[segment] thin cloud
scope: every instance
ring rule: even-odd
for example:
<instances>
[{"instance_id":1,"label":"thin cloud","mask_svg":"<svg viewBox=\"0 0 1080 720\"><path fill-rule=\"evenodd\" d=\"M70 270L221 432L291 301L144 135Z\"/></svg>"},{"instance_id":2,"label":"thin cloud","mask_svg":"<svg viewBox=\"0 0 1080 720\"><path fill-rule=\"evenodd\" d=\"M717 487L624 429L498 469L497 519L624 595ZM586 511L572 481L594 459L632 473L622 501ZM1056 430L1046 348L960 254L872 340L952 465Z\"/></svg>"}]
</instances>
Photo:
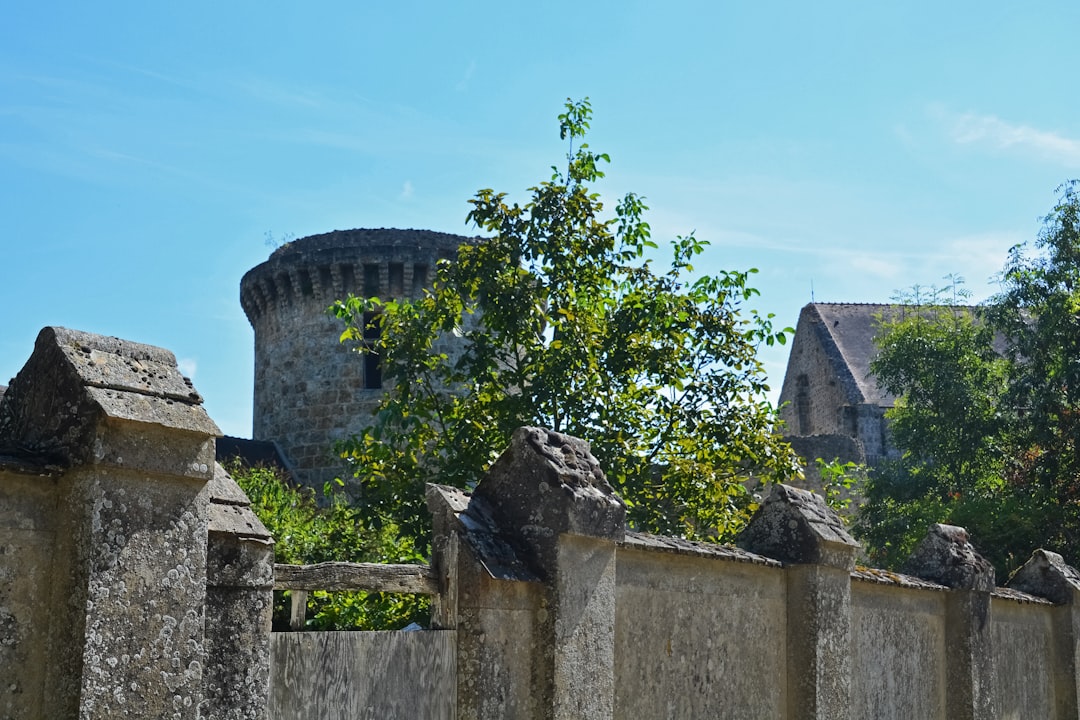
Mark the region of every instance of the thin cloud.
<instances>
[{"instance_id":1,"label":"thin cloud","mask_svg":"<svg viewBox=\"0 0 1080 720\"><path fill-rule=\"evenodd\" d=\"M862 276L868 276L891 280L900 276L905 268L898 260L897 256L881 254L865 254L851 257L850 266Z\"/></svg>"},{"instance_id":2,"label":"thin cloud","mask_svg":"<svg viewBox=\"0 0 1080 720\"><path fill-rule=\"evenodd\" d=\"M467 67L461 80L457 83L456 88L458 92L467 90L475 73L477 68L477 64L475 60L472 60Z\"/></svg>"},{"instance_id":3,"label":"thin cloud","mask_svg":"<svg viewBox=\"0 0 1080 720\"><path fill-rule=\"evenodd\" d=\"M178 368L182 375L190 379L194 379L197 371L197 361L192 358L180 358L177 362Z\"/></svg>"},{"instance_id":4,"label":"thin cloud","mask_svg":"<svg viewBox=\"0 0 1080 720\"><path fill-rule=\"evenodd\" d=\"M1042 130L1025 125L1012 124L992 115L980 115L972 113L967 113L957 117L953 123L952 138L958 144L986 145L1001 150L1018 150L1031 153L1048 160L1052 160L1069 167L1080 167L1080 141L1054 132Z\"/></svg>"},{"instance_id":5,"label":"thin cloud","mask_svg":"<svg viewBox=\"0 0 1080 720\"><path fill-rule=\"evenodd\" d=\"M280 106L297 107L312 110L326 110L329 104L326 97L322 94L309 88L300 88L268 80L263 77L238 77L231 80L232 85L251 97L267 103Z\"/></svg>"},{"instance_id":6,"label":"thin cloud","mask_svg":"<svg viewBox=\"0 0 1080 720\"><path fill-rule=\"evenodd\" d=\"M948 241L945 245L945 257L953 261L956 265L955 269L960 271L971 281L980 282L991 278L1001 271L1007 259L1010 248L1027 240L1020 232L994 232L981 234L962 236Z\"/></svg>"},{"instance_id":7,"label":"thin cloud","mask_svg":"<svg viewBox=\"0 0 1080 720\"><path fill-rule=\"evenodd\" d=\"M407 200L412 198L414 193L414 187L410 180L406 180L403 185L402 190L400 194L400 199Z\"/></svg>"}]
</instances>

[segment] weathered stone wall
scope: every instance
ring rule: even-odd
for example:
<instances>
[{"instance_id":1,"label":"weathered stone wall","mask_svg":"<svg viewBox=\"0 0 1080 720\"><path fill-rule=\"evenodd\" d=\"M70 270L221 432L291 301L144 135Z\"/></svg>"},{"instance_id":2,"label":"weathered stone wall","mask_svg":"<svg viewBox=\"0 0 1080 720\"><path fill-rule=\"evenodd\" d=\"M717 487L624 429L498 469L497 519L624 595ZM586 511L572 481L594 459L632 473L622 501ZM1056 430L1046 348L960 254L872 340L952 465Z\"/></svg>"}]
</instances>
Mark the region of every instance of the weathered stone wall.
<instances>
[{"instance_id":1,"label":"weathered stone wall","mask_svg":"<svg viewBox=\"0 0 1080 720\"><path fill-rule=\"evenodd\" d=\"M1055 702L1059 696L1055 689L1054 618L1056 608L1022 599L992 597L991 606L994 698L998 716L1004 718L1049 718L1058 716Z\"/></svg>"},{"instance_id":2,"label":"weathered stone wall","mask_svg":"<svg viewBox=\"0 0 1080 720\"><path fill-rule=\"evenodd\" d=\"M637 535L618 551L618 570L615 647L615 718L697 718L730 716L731 708L755 708L760 717L783 717L786 707L786 654L787 622L785 577L779 563L766 564L762 558L741 562L739 557L681 555Z\"/></svg>"},{"instance_id":3,"label":"weathered stone wall","mask_svg":"<svg viewBox=\"0 0 1080 720\"><path fill-rule=\"evenodd\" d=\"M1080 718L1080 574L1052 552L1040 550L1002 588L961 527L933 525L901 574L855 567L856 544L818 495L776 485L734 548L627 532L624 509L585 442L541 429L523 428L472 494L441 486L428 488L434 526L434 569L441 583L432 618L440 636L381 636L371 643L348 643L347 657L401 657L401 664L379 665L379 676L398 683L410 672L439 679L438 697L402 699L415 690L405 681L391 694L369 685L356 696L323 642L276 642L286 659L275 670L276 693L312 699L281 720L302 717L328 698L351 717L392 717L423 712L433 717L578 719L663 717L880 718ZM0 715L20 720L135 718L267 718L273 543L236 485L213 461L215 428L170 354L157 348L47 327L26 366L0 400ZM326 656L326 673L301 645Z\"/></svg>"},{"instance_id":4,"label":"weathered stone wall","mask_svg":"<svg viewBox=\"0 0 1080 720\"><path fill-rule=\"evenodd\" d=\"M860 720L907 720L911 718L945 718L946 677L945 668L945 631L946 597L940 588L905 587L896 582L885 584L862 578L852 585L852 666L857 669L852 678L852 718Z\"/></svg>"},{"instance_id":5,"label":"weathered stone wall","mask_svg":"<svg viewBox=\"0 0 1080 720\"><path fill-rule=\"evenodd\" d=\"M1006 588L995 587L993 568L971 547L964 529L935 524L913 555L904 574L854 567L857 545L818 495L777 485L734 549L636 533L613 534L611 497L580 442L540 430L522 430L472 497L448 488L432 487L428 497L435 519L435 563L445 584L434 618L437 625L458 632L458 718L620 718L687 717L856 719L1077 718L1080 575L1052 553L1038 551ZM513 587L530 600L518 605Z\"/></svg>"},{"instance_id":6,"label":"weathered stone wall","mask_svg":"<svg viewBox=\"0 0 1080 720\"><path fill-rule=\"evenodd\" d=\"M46 681L52 668L48 665L49 623L49 599L51 594L52 560L56 534L55 510L58 491L56 478L45 468L10 461L0 471L0 664L4 677L0 687L0 718L42 718Z\"/></svg>"},{"instance_id":7,"label":"weathered stone wall","mask_svg":"<svg viewBox=\"0 0 1080 720\"><path fill-rule=\"evenodd\" d=\"M255 362L253 439L277 441L298 470L301 482L318 489L342 472L342 463L332 452L334 443L355 433L370 422L371 415L383 392L377 377L364 374L373 368L351 349L338 341L345 326L326 312L332 302L352 295L388 299L418 296L433 278L438 260L452 258L465 237L431 231L382 229L339 231L299 239L277 249L268 260L249 271L241 281L241 303L255 333Z\"/></svg>"},{"instance_id":8,"label":"weathered stone wall","mask_svg":"<svg viewBox=\"0 0 1080 720\"><path fill-rule=\"evenodd\" d=\"M267 639L273 568L272 540L252 513L242 492L214 463L214 438L219 432L200 405L202 400L177 369L174 355L158 348L57 328L45 328L39 336L33 354L0 400L0 664L0 717L25 719L108 718L264 718L268 671Z\"/></svg>"}]
</instances>

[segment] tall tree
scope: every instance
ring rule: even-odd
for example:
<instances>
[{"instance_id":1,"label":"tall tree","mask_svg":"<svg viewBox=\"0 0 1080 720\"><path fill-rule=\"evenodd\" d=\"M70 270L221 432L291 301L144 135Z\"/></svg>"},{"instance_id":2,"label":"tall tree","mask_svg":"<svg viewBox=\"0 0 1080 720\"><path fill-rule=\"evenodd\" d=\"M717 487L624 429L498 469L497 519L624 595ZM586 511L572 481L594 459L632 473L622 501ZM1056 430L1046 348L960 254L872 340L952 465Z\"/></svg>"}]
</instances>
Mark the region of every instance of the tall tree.
<instances>
[{"instance_id":1,"label":"tall tree","mask_svg":"<svg viewBox=\"0 0 1080 720\"><path fill-rule=\"evenodd\" d=\"M775 433L776 417L764 398L767 380L755 353L760 344L783 343L790 329L775 330L769 318L743 306L758 293L748 283L752 270L695 276L693 264L708 244L688 234L666 247L670 262L658 269L642 197L629 193L617 203L612 217L589 185L601 179L609 157L584 143L591 116L589 101L569 102L559 118L560 137L570 145L564 167L530 190L526 204L509 203L506 194L487 189L476 193L468 217L488 237L461 247L456 262L440 264L432 290L416 301L385 301L350 297L335 308L348 325L342 340L356 342L359 352L378 352L391 387L369 428L342 448L355 467L360 503L373 522L394 521L407 533L423 536L427 526L422 487L430 481L468 488L507 445L514 428L536 424L587 439L611 481L628 504L630 521L636 528L700 538L726 538L743 524L753 504L743 485L751 477L780 481L797 473L796 457ZM454 354L441 339L460 335L465 350Z\"/></svg>"},{"instance_id":2,"label":"tall tree","mask_svg":"<svg viewBox=\"0 0 1080 720\"><path fill-rule=\"evenodd\" d=\"M1010 431L1011 451L1006 468L1006 478L1040 507L1047 541L1058 547L1068 547L1080 540L1080 349L1080 183L1072 181L1060 186L1058 202L1044 219L1043 228L1032 245L1018 245L1011 250L1002 274L1003 290L993 301L993 321L1008 341Z\"/></svg>"},{"instance_id":3,"label":"tall tree","mask_svg":"<svg viewBox=\"0 0 1080 720\"><path fill-rule=\"evenodd\" d=\"M946 521L966 526L1003 575L1024 561L1035 548L1044 547L1068 553L1080 539L1080 207L1080 185L1075 180L1059 187L1059 198L1034 242L1013 247L1001 275L1002 291L983 309L958 310L938 304L917 310L901 321L884 324L879 357L872 367L882 385L900 398L897 407L888 414L897 446L903 450L903 459L875 470L868 483L868 501L861 512L859 530L877 559L888 565L898 563L929 522Z\"/></svg>"},{"instance_id":4,"label":"tall tree","mask_svg":"<svg viewBox=\"0 0 1080 720\"><path fill-rule=\"evenodd\" d=\"M997 538L1011 521L993 508L1002 497L1000 438L1001 422L999 407L1005 388L1005 362L993 350L993 333L980 308L958 305L967 298L955 279L943 289L922 288L898 298L905 310L880 319L879 353L870 366L880 386L898 399L887 415L894 444L903 451L900 457L872 469L865 487L866 497L856 528L876 563L889 567L903 562L932 522L950 522L966 526L978 539ZM1007 566L1006 557L994 558Z\"/></svg>"}]
</instances>

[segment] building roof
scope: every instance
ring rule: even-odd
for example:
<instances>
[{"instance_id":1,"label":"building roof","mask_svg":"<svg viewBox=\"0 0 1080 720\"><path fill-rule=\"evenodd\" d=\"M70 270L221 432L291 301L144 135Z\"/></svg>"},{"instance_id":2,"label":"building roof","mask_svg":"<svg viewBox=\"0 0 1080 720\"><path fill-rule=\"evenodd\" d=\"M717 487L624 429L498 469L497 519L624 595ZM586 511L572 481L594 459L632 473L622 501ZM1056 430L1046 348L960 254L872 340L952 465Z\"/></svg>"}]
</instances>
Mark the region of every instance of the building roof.
<instances>
[{"instance_id":1,"label":"building roof","mask_svg":"<svg viewBox=\"0 0 1080 720\"><path fill-rule=\"evenodd\" d=\"M280 264L295 260L304 263L311 262L311 256L323 253L338 254L349 250L354 256L357 251L365 251L373 254L398 252L404 249L428 248L455 254L462 243L478 240L460 235L421 229L361 228L362 229L339 230L308 236L285 243L273 251L268 262Z\"/></svg>"},{"instance_id":2,"label":"building roof","mask_svg":"<svg viewBox=\"0 0 1080 720\"><path fill-rule=\"evenodd\" d=\"M277 442L248 439L231 436L223 436L216 439L216 460L220 463L227 463L238 458L243 465L250 467L265 466L278 468L296 477L294 469Z\"/></svg>"},{"instance_id":3,"label":"building roof","mask_svg":"<svg viewBox=\"0 0 1080 720\"><path fill-rule=\"evenodd\" d=\"M903 311L904 306L883 304L834 303L811 303L804 308L804 313L815 314L823 332L832 342L861 397L857 401L891 408L896 399L879 387L870 370L870 363L877 353L875 341L881 319Z\"/></svg>"},{"instance_id":4,"label":"building roof","mask_svg":"<svg viewBox=\"0 0 1080 720\"><path fill-rule=\"evenodd\" d=\"M886 408L894 405L896 397L880 388L869 367L879 351L876 342L882 320L892 320L917 311L917 306L898 304L854 303L810 303L804 307L800 315L799 327L809 322L813 327L808 327L805 331L817 330L823 348L830 357L839 380L848 387L849 402L871 404ZM1005 342L1000 338L995 338L994 347L1000 354L1005 352ZM975 310L973 306L956 306L956 309Z\"/></svg>"}]
</instances>

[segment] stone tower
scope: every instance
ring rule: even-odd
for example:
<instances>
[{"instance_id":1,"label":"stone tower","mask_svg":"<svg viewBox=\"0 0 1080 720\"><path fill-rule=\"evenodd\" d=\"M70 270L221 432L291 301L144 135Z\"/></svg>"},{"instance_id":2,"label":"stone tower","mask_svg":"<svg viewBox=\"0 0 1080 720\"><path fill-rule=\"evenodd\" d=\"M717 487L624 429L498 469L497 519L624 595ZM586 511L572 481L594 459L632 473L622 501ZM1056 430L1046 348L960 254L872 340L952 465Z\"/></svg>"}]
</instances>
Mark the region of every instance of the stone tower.
<instances>
[{"instance_id":1,"label":"stone tower","mask_svg":"<svg viewBox=\"0 0 1080 720\"><path fill-rule=\"evenodd\" d=\"M437 260L453 258L466 237L424 230L358 229L314 235L287 243L273 252L268 260L246 273L241 282L241 303L255 333L253 440L275 440L296 469L301 483L317 489L342 473L342 463L333 453L333 443L354 434L370 422L371 414L383 392L381 371L375 356L360 356L338 341L344 325L326 312L329 305L349 295L388 298L415 297L433 280Z\"/></svg>"}]
</instances>

